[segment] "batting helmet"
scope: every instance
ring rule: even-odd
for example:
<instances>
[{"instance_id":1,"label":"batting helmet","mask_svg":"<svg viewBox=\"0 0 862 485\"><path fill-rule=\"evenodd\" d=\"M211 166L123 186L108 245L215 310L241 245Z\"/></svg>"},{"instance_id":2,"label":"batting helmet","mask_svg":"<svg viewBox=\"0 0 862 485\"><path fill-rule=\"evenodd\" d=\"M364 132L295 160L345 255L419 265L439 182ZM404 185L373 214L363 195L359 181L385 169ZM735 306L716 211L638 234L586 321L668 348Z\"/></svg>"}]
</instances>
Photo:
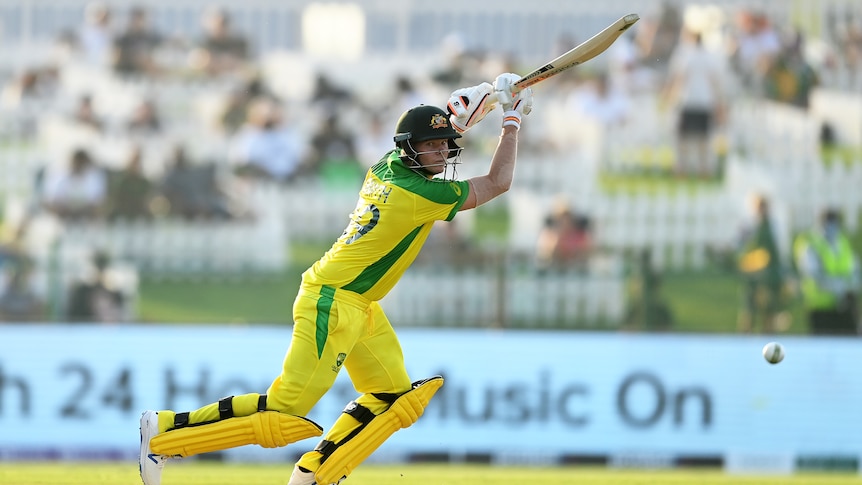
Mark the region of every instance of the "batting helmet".
<instances>
[{"instance_id":1,"label":"batting helmet","mask_svg":"<svg viewBox=\"0 0 862 485\"><path fill-rule=\"evenodd\" d=\"M397 146L408 151L412 151L407 142L418 142L436 139L449 139L449 145L452 150L457 150L461 148L453 141L461 136L450 124L448 113L438 107L426 105L421 105L410 109L401 115L397 124L394 139Z\"/></svg>"}]
</instances>

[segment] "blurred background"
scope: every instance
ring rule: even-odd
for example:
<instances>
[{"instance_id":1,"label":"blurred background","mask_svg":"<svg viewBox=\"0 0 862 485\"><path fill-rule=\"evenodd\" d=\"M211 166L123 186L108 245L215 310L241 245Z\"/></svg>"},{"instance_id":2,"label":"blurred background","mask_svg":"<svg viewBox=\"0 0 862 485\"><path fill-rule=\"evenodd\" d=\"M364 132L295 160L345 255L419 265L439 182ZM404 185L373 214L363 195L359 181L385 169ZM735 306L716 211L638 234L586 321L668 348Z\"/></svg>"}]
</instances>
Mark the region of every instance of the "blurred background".
<instances>
[{"instance_id":1,"label":"blurred background","mask_svg":"<svg viewBox=\"0 0 862 485\"><path fill-rule=\"evenodd\" d=\"M535 86L535 110L523 124L516 178L509 194L436 228L417 262L383 304L396 328L420 332L495 331L494 335L618 336L648 337L647 354L678 338L739 338L757 359L766 334L818 345L809 335L848 340L859 335L859 261L862 239L862 4L856 0L773 0L544 2L486 1L250 1L219 4L195 0L116 2L0 0L0 323L6 361L0 359L0 391L14 383L14 351L33 347L32 329L51 328L62 350L81 335L61 329L76 323L91 337L75 356L131 351L106 338L111 332L203 328L206 335L252 327L289 332L292 302L302 273L344 229L365 170L391 148L395 121L404 110L420 103L443 105L453 89L492 80L501 72L526 73L575 46L623 15L637 12L642 19L600 57ZM464 137L460 178L485 173L500 130L494 114ZM151 399L151 406L197 406L212 395L187 400ZM276 371L287 340L283 335L264 370ZM140 399L123 409L136 420ZM688 340L666 348L689 352Z\"/></svg>"}]
</instances>

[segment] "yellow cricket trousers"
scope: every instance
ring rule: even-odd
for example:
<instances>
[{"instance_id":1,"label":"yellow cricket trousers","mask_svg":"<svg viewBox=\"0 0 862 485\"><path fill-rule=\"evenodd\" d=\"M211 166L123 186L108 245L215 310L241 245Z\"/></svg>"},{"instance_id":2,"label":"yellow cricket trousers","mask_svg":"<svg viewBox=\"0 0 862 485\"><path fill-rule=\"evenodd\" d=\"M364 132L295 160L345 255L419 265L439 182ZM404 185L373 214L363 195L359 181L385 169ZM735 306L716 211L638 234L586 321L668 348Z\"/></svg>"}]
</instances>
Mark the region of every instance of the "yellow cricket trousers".
<instances>
[{"instance_id":1,"label":"yellow cricket trousers","mask_svg":"<svg viewBox=\"0 0 862 485\"><path fill-rule=\"evenodd\" d=\"M369 300L356 293L325 286L302 285L293 306L294 328L291 343L284 360L282 372L267 390L267 409L304 417L332 386L342 366L346 369L354 386L359 393L402 393L411 389L411 382L405 367L402 349L390 322L377 302Z\"/></svg>"}]
</instances>

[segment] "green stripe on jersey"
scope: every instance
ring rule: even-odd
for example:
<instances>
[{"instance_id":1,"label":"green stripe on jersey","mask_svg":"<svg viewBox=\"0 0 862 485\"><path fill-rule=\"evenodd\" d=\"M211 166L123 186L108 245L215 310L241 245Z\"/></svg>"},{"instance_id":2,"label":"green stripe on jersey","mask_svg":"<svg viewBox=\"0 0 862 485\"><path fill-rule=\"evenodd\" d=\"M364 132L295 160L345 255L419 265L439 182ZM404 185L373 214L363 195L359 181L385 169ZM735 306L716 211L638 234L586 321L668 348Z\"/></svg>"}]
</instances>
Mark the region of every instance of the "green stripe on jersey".
<instances>
[{"instance_id":1,"label":"green stripe on jersey","mask_svg":"<svg viewBox=\"0 0 862 485\"><path fill-rule=\"evenodd\" d=\"M328 286L323 286L320 292L316 307L317 311L316 320L316 338L318 357L321 357L328 335L328 326L331 308L333 303L333 299L335 292L335 288Z\"/></svg>"},{"instance_id":2,"label":"green stripe on jersey","mask_svg":"<svg viewBox=\"0 0 862 485\"><path fill-rule=\"evenodd\" d=\"M383 276L401 257L409 247L421 230L421 226L415 229L403 239L389 252L380 259L367 267L352 281L343 287L343 289L361 294L363 294L376 284Z\"/></svg>"}]
</instances>

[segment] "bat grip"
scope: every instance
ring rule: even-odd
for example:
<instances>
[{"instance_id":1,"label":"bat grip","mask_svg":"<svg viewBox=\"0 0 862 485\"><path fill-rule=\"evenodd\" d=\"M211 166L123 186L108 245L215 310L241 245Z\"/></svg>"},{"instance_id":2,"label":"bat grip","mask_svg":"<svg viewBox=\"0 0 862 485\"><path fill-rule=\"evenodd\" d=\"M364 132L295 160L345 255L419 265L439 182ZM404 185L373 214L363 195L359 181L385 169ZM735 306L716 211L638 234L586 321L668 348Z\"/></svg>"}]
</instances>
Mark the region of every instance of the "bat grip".
<instances>
[{"instance_id":1,"label":"bat grip","mask_svg":"<svg viewBox=\"0 0 862 485\"><path fill-rule=\"evenodd\" d=\"M486 99L486 104L489 106L499 103L498 93L495 90L489 97L487 101ZM513 96L523 90L525 86L519 84L520 81L512 85L511 91Z\"/></svg>"}]
</instances>

